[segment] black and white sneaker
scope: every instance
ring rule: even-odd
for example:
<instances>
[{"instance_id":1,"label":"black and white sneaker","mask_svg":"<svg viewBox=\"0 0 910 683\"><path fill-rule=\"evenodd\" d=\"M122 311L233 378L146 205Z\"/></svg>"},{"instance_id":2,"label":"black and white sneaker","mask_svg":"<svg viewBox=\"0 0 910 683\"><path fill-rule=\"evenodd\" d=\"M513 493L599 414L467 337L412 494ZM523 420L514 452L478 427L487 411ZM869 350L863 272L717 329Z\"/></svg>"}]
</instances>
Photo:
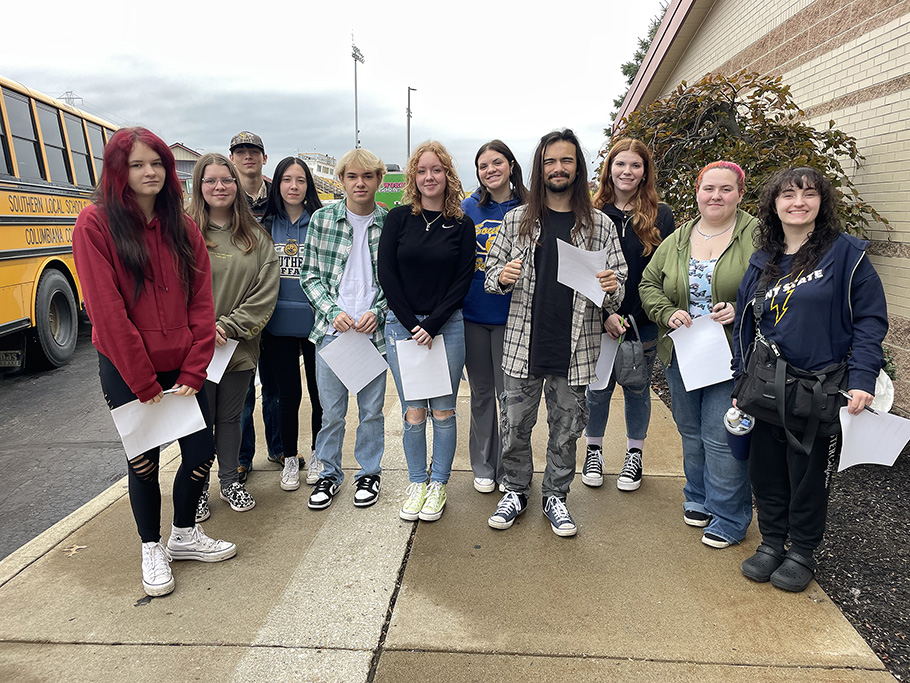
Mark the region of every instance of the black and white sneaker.
<instances>
[{"instance_id":1,"label":"black and white sneaker","mask_svg":"<svg viewBox=\"0 0 910 683\"><path fill-rule=\"evenodd\" d=\"M700 528L707 527L710 522L711 522L712 516L706 513L692 510L692 511L684 511L684 521L687 525Z\"/></svg>"},{"instance_id":2,"label":"black and white sneaker","mask_svg":"<svg viewBox=\"0 0 910 683\"><path fill-rule=\"evenodd\" d=\"M507 529L511 527L518 515L524 513L527 508L527 500L525 496L516 492L508 491L500 500L494 513L488 520L488 524L491 528L498 529Z\"/></svg>"},{"instance_id":3,"label":"black and white sneaker","mask_svg":"<svg viewBox=\"0 0 910 683\"><path fill-rule=\"evenodd\" d=\"M195 515L195 521L197 524L210 518L209 497L209 492L207 488L203 490L197 503Z\"/></svg>"},{"instance_id":4,"label":"black and white sneaker","mask_svg":"<svg viewBox=\"0 0 910 683\"><path fill-rule=\"evenodd\" d=\"M641 483L643 469L642 462L642 451L637 448L632 448L627 451L623 467L617 479L617 489L624 491L632 491L636 490L640 487Z\"/></svg>"},{"instance_id":5,"label":"black and white sneaker","mask_svg":"<svg viewBox=\"0 0 910 683\"><path fill-rule=\"evenodd\" d=\"M365 475L357 479L355 483L354 505L358 507L367 507L373 505L378 500L381 483L379 474L374 475Z\"/></svg>"},{"instance_id":6,"label":"black and white sneaker","mask_svg":"<svg viewBox=\"0 0 910 683\"><path fill-rule=\"evenodd\" d=\"M340 485L333 480L328 478L321 478L317 481L308 501L308 508L317 510L324 509L330 506L334 497L337 493Z\"/></svg>"},{"instance_id":7,"label":"black and white sneaker","mask_svg":"<svg viewBox=\"0 0 910 683\"><path fill-rule=\"evenodd\" d=\"M589 487L600 487L603 483L603 468L604 464L601 446L588 444L587 447L586 457L582 472L582 482Z\"/></svg>"},{"instance_id":8,"label":"black and white sneaker","mask_svg":"<svg viewBox=\"0 0 910 683\"><path fill-rule=\"evenodd\" d=\"M543 513L550 521L552 531L557 535L563 537L574 536L577 532L577 528L566 506L566 501L558 496L546 496L543 500Z\"/></svg>"},{"instance_id":9,"label":"black and white sneaker","mask_svg":"<svg viewBox=\"0 0 910 683\"><path fill-rule=\"evenodd\" d=\"M239 482L235 482L225 486L220 487L220 498L229 504L234 511L242 512L252 509L256 504L254 498L245 488L244 484ZM200 521L197 516L197 523Z\"/></svg>"}]
</instances>

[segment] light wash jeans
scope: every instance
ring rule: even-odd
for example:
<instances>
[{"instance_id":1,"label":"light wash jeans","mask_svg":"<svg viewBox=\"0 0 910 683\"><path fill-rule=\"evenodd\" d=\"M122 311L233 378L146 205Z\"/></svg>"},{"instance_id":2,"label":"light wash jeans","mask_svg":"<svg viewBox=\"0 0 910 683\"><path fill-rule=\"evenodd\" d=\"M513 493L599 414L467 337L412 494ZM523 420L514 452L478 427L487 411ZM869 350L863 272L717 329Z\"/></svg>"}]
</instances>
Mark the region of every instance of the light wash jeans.
<instances>
[{"instance_id":1,"label":"light wash jeans","mask_svg":"<svg viewBox=\"0 0 910 683\"><path fill-rule=\"evenodd\" d=\"M349 394L348 390L317 352L315 365L316 379L323 412L321 427L316 438L316 456L323 467L320 477L332 479L340 485L344 479L342 468L342 449L345 433ZM384 371L363 388L356 396L358 406L359 424L356 431L355 457L361 468L354 479L367 475L381 475L380 461L384 452L384 420L383 409L385 396L386 376ZM323 349L335 340L336 336L326 335L318 350Z\"/></svg>"},{"instance_id":2,"label":"light wash jeans","mask_svg":"<svg viewBox=\"0 0 910 683\"><path fill-rule=\"evenodd\" d=\"M627 439L642 440L646 439L651 413L651 399L650 382L640 387L622 387ZM608 419L611 399L616 386L615 375L611 375L609 383L604 390L586 390L586 399L590 415L585 433L589 437L603 437ZM641 340L645 346L645 358L649 378L658 352L656 347L657 325L652 323L646 326L640 326Z\"/></svg>"},{"instance_id":3,"label":"light wash jeans","mask_svg":"<svg viewBox=\"0 0 910 683\"><path fill-rule=\"evenodd\" d=\"M422 408L428 410L433 422L433 456L430 471L430 480L446 484L450 476L457 440L456 415L440 420L432 416L431 410L454 410L456 406L456 396L464 365L465 353L464 327L461 309L457 310L442 327L438 334L443 335L453 392L446 396L425 399L406 401L404 397L397 351L397 342L411 338L411 332L402 325L390 310L386 316L385 335L387 345L387 357L398 392L401 405L403 418L408 408ZM427 459L426 420L418 424L412 424L403 419L403 446L408 467L409 481L413 483L423 483L427 481ZM418 315L418 321L427 317Z\"/></svg>"},{"instance_id":4,"label":"light wash jeans","mask_svg":"<svg viewBox=\"0 0 910 683\"><path fill-rule=\"evenodd\" d=\"M734 458L727 443L723 417L731 405L732 380L687 392L681 378L675 353L665 374L671 393L673 418L681 435L686 479L684 510L702 512L712 515L712 520L704 531L714 534L732 543L740 543L752 519L752 502L747 460L741 461Z\"/></svg>"}]
</instances>

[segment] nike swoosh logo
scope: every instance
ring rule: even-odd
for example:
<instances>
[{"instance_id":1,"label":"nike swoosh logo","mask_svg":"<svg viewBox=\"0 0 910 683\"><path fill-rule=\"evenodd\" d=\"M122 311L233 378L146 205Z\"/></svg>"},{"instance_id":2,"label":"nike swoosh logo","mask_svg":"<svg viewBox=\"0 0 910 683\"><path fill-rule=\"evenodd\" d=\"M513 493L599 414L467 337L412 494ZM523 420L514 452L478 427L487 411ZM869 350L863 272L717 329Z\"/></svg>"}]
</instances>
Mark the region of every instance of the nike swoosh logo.
<instances>
[{"instance_id":1,"label":"nike swoosh logo","mask_svg":"<svg viewBox=\"0 0 910 683\"><path fill-rule=\"evenodd\" d=\"M441 227L444 229L450 229L454 227L454 223L453 225L447 225L443 224Z\"/></svg>"}]
</instances>

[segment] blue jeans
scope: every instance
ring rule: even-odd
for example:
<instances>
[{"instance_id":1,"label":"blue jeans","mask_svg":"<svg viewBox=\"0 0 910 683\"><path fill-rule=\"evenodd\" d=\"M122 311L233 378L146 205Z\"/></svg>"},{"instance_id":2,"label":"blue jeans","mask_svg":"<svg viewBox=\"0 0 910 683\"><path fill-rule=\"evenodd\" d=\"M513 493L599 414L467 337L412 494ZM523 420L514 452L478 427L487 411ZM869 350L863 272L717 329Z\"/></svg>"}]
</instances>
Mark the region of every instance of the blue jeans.
<instances>
[{"instance_id":1,"label":"blue jeans","mask_svg":"<svg viewBox=\"0 0 910 683\"><path fill-rule=\"evenodd\" d=\"M391 311L386 315L385 336L387 343L387 358L398 391L403 417L408 408L443 411L455 409L457 392L463 369L465 356L464 326L461 310L456 310L438 333L444 337L449 370L453 392L446 396L408 401L404 398L397 352L397 342L411 338L411 333L397 319ZM457 441L456 418L454 414L444 419L433 418L433 455L429 479L446 484L450 476ZM427 481L426 418L420 424L412 424L403 418L403 446L407 463L410 482L422 483ZM427 316L417 316L420 321Z\"/></svg>"},{"instance_id":2,"label":"blue jeans","mask_svg":"<svg viewBox=\"0 0 910 683\"><path fill-rule=\"evenodd\" d=\"M623 391L626 433L628 439L637 440L646 440L651 412L651 399L650 382L640 387L622 387ZM615 375L611 375L610 381L604 390L586 390L586 399L590 415L585 434L589 437L603 437L608 419L611 399L616 386ZM653 323L639 328L645 349L645 357L649 378L656 358L657 325Z\"/></svg>"},{"instance_id":3,"label":"blue jeans","mask_svg":"<svg viewBox=\"0 0 910 683\"><path fill-rule=\"evenodd\" d=\"M323 410L321 427L316 438L316 455L323 468L320 478L329 478L340 484L344 479L342 468L342 446L344 441L349 391L317 352L315 371L321 405ZM383 411L387 373L383 371L360 391L356 396L358 406L359 422L356 433L355 456L361 468L354 479L367 475L377 475L381 473L380 463L384 450L384 418ZM323 349L338 337L326 335L319 348Z\"/></svg>"},{"instance_id":4,"label":"blue jeans","mask_svg":"<svg viewBox=\"0 0 910 683\"><path fill-rule=\"evenodd\" d=\"M282 456L283 451L278 424L278 393L277 382L274 377L268 360L260 357L259 368L259 373L262 386L262 415L265 428L267 450L269 455L274 458ZM239 464L251 470L255 449L255 433L253 417L256 399L255 374L252 379L246 396L241 419L241 441L239 459Z\"/></svg>"},{"instance_id":5,"label":"blue jeans","mask_svg":"<svg viewBox=\"0 0 910 683\"><path fill-rule=\"evenodd\" d=\"M704 530L736 544L742 540L752 519L752 503L747 461L734 459L727 444L723 416L731 405L732 380L688 392L684 388L675 354L666 370L666 377L671 393L673 418L681 435L686 479L684 510L712 514L712 520Z\"/></svg>"}]
</instances>

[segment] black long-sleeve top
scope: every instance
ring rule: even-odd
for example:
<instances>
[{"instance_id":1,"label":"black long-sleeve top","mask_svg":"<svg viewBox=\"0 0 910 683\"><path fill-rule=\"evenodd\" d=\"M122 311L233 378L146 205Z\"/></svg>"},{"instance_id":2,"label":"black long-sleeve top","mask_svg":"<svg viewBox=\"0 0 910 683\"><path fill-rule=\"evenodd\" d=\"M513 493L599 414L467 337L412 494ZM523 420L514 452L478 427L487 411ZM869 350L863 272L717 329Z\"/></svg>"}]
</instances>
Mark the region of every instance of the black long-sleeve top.
<instances>
[{"instance_id":1,"label":"black long-sleeve top","mask_svg":"<svg viewBox=\"0 0 910 683\"><path fill-rule=\"evenodd\" d=\"M392 312L406 329L412 330L419 325L432 336L436 336L441 328L454 312L460 308L470 286L474 268L475 246L475 225L467 215L460 219L447 219L438 212L425 210L421 215L412 215L410 205L392 208L386 219L380 239L378 257L378 278ZM418 322L417 315L428 315L423 321Z\"/></svg>"}]
</instances>

